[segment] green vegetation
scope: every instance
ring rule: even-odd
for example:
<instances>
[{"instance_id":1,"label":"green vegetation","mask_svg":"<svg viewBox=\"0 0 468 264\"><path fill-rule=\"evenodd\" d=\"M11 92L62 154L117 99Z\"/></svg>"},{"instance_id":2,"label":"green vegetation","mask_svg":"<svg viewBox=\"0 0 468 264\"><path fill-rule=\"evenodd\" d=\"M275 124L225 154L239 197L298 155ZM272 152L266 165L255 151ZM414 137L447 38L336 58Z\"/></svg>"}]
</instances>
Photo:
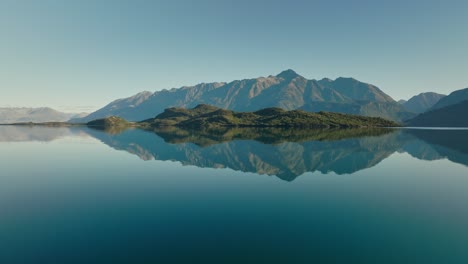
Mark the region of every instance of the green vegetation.
<instances>
[{"instance_id":1,"label":"green vegetation","mask_svg":"<svg viewBox=\"0 0 468 264\"><path fill-rule=\"evenodd\" d=\"M94 120L87 123L87 126L92 127L104 128L113 127L127 127L132 126L133 123L131 123L122 118L114 116L112 116L101 119Z\"/></svg>"},{"instance_id":2,"label":"green vegetation","mask_svg":"<svg viewBox=\"0 0 468 264\"><path fill-rule=\"evenodd\" d=\"M174 108L169 108L153 119L149 119L139 123L143 126L156 128L160 127L173 126L184 128L243 127L273 127L296 128L341 128L364 127L396 127L400 126L398 123L381 118L375 117L368 117L346 114L326 112L311 113L300 110L294 110L288 111L278 108L268 108L252 112L236 112L219 108L213 106L201 104L192 109Z\"/></svg>"},{"instance_id":3,"label":"green vegetation","mask_svg":"<svg viewBox=\"0 0 468 264\"><path fill-rule=\"evenodd\" d=\"M87 126L94 129L103 130L108 133L111 134L118 134L129 128L139 127L144 128L142 125L133 122L129 122L122 118L114 116L110 116L112 117L108 117L101 119L99 119L86 123Z\"/></svg>"}]
</instances>

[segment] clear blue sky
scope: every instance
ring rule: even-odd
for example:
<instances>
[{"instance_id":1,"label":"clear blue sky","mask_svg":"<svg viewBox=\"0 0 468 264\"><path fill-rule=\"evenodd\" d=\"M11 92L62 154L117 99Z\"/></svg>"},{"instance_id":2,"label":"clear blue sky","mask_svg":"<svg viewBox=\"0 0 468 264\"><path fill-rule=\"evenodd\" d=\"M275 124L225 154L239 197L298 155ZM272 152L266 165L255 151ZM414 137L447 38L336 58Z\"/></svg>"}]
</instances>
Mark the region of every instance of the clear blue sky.
<instances>
[{"instance_id":1,"label":"clear blue sky","mask_svg":"<svg viewBox=\"0 0 468 264\"><path fill-rule=\"evenodd\" d=\"M245 1L207 1L81 0L77 1L53 0L0 0L0 106L48 106L68 111L94 110L117 98L126 97L145 90L153 91L203 82L224 81L270 75L289 68L308 78L320 79L324 77L335 78L340 76L351 77L374 84L396 99L406 98L424 91L447 93L468 86L468 1L400 1L343 0L313 1Z\"/></svg>"}]
</instances>

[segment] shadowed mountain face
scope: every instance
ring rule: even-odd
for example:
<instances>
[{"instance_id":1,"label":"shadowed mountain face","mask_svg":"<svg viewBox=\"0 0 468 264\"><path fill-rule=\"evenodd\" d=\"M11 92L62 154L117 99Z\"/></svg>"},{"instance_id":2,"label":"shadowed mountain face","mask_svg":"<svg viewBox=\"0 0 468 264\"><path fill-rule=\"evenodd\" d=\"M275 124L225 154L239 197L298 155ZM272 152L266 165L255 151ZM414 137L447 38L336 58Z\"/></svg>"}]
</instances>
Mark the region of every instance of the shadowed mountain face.
<instances>
[{"instance_id":1,"label":"shadowed mountain face","mask_svg":"<svg viewBox=\"0 0 468 264\"><path fill-rule=\"evenodd\" d=\"M468 101L468 87L464 89L458 90L453 92L447 96L439 100L430 110L435 110L439 109L458 104L464 101Z\"/></svg>"},{"instance_id":2,"label":"shadowed mountain face","mask_svg":"<svg viewBox=\"0 0 468 264\"><path fill-rule=\"evenodd\" d=\"M139 121L155 117L168 107L176 107L191 108L199 104L207 104L226 109L237 111L254 111L265 108L278 107L287 110L301 109L308 111L328 111L381 117L399 121L406 119L413 116L389 96L373 85L364 83L351 78L339 78L335 80L323 79L319 81L306 79L289 69L277 75L252 79L238 80L228 83L204 83L189 87L160 91L153 93L144 92L129 98L117 100L84 118L72 120L75 122L85 122L110 116L118 116L131 121Z\"/></svg>"},{"instance_id":3,"label":"shadowed mountain face","mask_svg":"<svg viewBox=\"0 0 468 264\"><path fill-rule=\"evenodd\" d=\"M412 119L406 121L406 125L412 126L429 127L468 127L468 118L465 116L468 112L468 99L459 103L440 108L423 113Z\"/></svg>"},{"instance_id":4,"label":"shadowed mountain face","mask_svg":"<svg viewBox=\"0 0 468 264\"><path fill-rule=\"evenodd\" d=\"M171 128L152 132L140 130L129 130L117 135L111 135L98 131L89 130L89 133L111 147L137 155L142 159L147 160L153 159L177 161L185 165L214 168L229 168L235 170L260 174L273 175L290 182L304 173L318 171L322 173L352 174L357 171L372 167L396 152L406 152L416 158L426 160L448 159L468 166L468 146L462 146L458 149L453 148L446 142L440 142L434 143L426 139L426 134L431 135L432 130L420 135L419 131L407 130L376 129L322 130L302 130L259 128L246 128L206 130L185 130ZM461 136L468 136L468 131L461 131L453 140L462 140ZM455 135L450 131L437 132L435 138L442 137L446 134Z\"/></svg>"},{"instance_id":5,"label":"shadowed mountain face","mask_svg":"<svg viewBox=\"0 0 468 264\"><path fill-rule=\"evenodd\" d=\"M417 114L422 113L426 111L435 105L440 100L446 96L441 94L430 92L426 92L428 93L422 93L418 95L414 96L407 101L404 101L400 103L408 110Z\"/></svg>"},{"instance_id":6,"label":"shadowed mountain face","mask_svg":"<svg viewBox=\"0 0 468 264\"><path fill-rule=\"evenodd\" d=\"M459 90L453 92L447 96L442 98L426 112L405 121L406 125L411 126L434 127L468 127L468 120L466 117L466 113L468 113L468 88Z\"/></svg>"}]
</instances>

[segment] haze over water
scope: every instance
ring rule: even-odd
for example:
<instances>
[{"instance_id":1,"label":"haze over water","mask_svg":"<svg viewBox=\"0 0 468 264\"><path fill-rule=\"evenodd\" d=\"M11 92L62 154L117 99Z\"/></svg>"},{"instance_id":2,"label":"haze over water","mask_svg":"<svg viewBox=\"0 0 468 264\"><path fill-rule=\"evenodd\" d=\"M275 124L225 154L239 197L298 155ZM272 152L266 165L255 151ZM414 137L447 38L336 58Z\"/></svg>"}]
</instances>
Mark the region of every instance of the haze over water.
<instances>
[{"instance_id":1,"label":"haze over water","mask_svg":"<svg viewBox=\"0 0 468 264\"><path fill-rule=\"evenodd\" d=\"M467 130L316 130L292 131L277 129L246 129L207 131L163 130L152 132L140 130L104 131L81 128L62 128L1 126L0 131L0 156L2 172L0 178L0 243L2 263L98 263L109 262L156 263L310 263L314 261L321 263L466 263L468 259L466 248L468 241L468 191L468 161Z\"/></svg>"}]
</instances>

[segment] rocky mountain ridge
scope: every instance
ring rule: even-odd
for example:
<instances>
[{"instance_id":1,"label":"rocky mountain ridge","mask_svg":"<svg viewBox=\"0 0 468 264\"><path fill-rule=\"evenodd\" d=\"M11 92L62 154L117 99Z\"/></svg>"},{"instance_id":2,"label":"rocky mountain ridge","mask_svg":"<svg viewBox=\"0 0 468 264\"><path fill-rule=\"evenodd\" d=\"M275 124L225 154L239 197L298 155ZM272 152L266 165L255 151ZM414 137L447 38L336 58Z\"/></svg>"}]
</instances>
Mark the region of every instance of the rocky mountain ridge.
<instances>
[{"instance_id":1,"label":"rocky mountain ridge","mask_svg":"<svg viewBox=\"0 0 468 264\"><path fill-rule=\"evenodd\" d=\"M130 121L139 121L154 117L170 107L176 107L191 108L199 104L207 104L234 111L254 111L265 108L276 107L287 110L324 111L379 117L400 121L407 119L414 116L376 86L361 82L355 79L341 77L334 80L329 79L311 80L305 78L292 70L286 70L275 76L262 77L251 79L237 80L227 83L222 82L204 83L193 86L186 86L176 89L158 91L153 93L143 92L131 97L117 100L94 112L84 118L71 120L73 122L85 122L110 116L118 116Z\"/></svg>"}]
</instances>

